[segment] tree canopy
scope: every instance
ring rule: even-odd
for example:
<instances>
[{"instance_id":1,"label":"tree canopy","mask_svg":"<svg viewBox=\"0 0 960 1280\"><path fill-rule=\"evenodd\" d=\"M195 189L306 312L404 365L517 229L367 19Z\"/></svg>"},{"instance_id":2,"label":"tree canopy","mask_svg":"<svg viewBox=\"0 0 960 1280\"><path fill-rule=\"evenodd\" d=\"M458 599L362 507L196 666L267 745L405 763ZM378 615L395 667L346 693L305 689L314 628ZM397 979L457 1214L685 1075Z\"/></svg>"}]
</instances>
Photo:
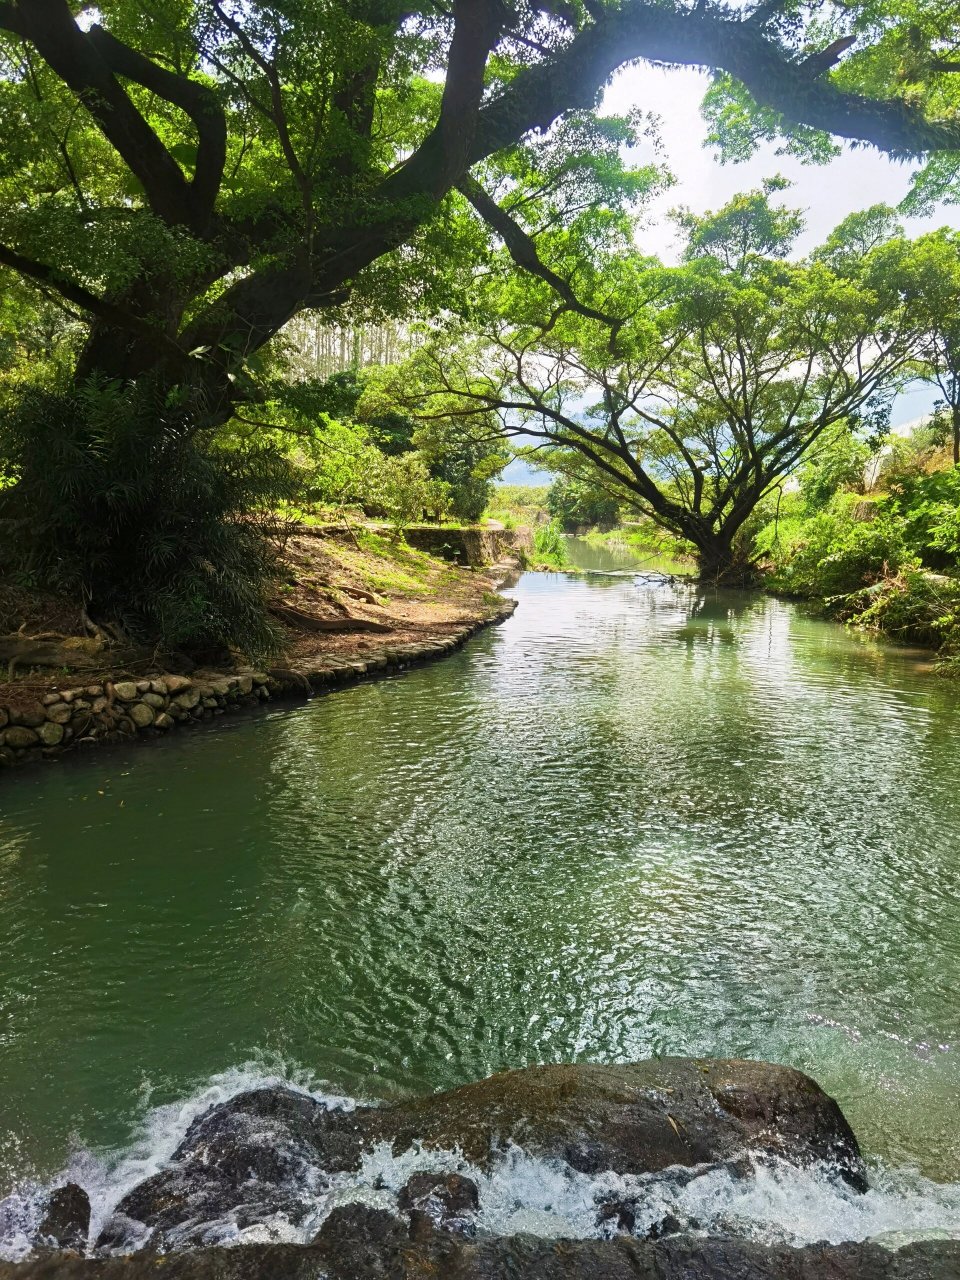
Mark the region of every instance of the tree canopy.
<instances>
[{"instance_id":1,"label":"tree canopy","mask_svg":"<svg viewBox=\"0 0 960 1280\"><path fill-rule=\"evenodd\" d=\"M536 7L478 0L414 9L385 0L238 4L233 0L110 0L94 9L64 0L8 0L0 5L4 194L0 262L87 316L93 326L78 369L130 377L164 363L171 378L203 382L209 413L223 412L242 390L239 367L300 310L365 297L378 307L396 307L450 278L432 256L450 249L451 194L470 171L492 159L512 174L532 163L525 140L545 130L552 182L567 187L589 168L598 92L614 70L635 58L712 68L718 75L714 106L721 141L735 133L730 112L756 136L769 130L823 133L873 144L900 156L949 153L948 170L960 145L952 28L942 6L873 1L808 7L786 0L764 0L753 8L721 4L597 3Z\"/></svg>"},{"instance_id":2,"label":"tree canopy","mask_svg":"<svg viewBox=\"0 0 960 1280\"><path fill-rule=\"evenodd\" d=\"M866 246L864 234L880 214L855 215L840 226L821 249L798 263L786 257L801 224L797 215L772 200L778 185L735 199L715 214L682 218L688 238L684 264L668 268L623 247L594 256L591 273L581 273L576 296L565 302L539 273L520 288L513 273L492 274L477 288L470 318L460 335L449 330L419 355L426 414L498 412L506 431L536 437L563 454L574 451L591 462L598 477L631 506L696 546L704 573L724 575L737 568L736 539L760 501L831 429L877 412L918 357L926 340L927 315L910 284L915 248L899 233Z\"/></svg>"}]
</instances>

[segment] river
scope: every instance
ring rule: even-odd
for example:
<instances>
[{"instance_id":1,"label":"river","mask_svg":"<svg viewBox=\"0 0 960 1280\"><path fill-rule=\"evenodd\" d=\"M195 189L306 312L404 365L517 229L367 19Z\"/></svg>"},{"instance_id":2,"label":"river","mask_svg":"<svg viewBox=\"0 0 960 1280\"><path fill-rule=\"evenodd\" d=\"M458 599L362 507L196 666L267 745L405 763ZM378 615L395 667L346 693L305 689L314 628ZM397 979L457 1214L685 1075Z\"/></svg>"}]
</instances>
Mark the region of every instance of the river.
<instances>
[{"instance_id":1,"label":"river","mask_svg":"<svg viewBox=\"0 0 960 1280\"><path fill-rule=\"evenodd\" d=\"M526 574L515 589L518 613L445 661L288 708L271 708L149 745L81 757L0 780L0 1194L78 1162L147 1161L158 1127L185 1113L180 1099L220 1096L256 1076L274 1074L364 1097L448 1087L506 1067L551 1059L624 1060L664 1053L742 1055L792 1063L810 1072L841 1101L868 1154L888 1169L913 1169L946 1185L960 1180L960 687L930 675L923 655L882 645L759 594L702 592L692 585L621 577ZM960 1187L948 1194L960 1221Z\"/></svg>"}]
</instances>

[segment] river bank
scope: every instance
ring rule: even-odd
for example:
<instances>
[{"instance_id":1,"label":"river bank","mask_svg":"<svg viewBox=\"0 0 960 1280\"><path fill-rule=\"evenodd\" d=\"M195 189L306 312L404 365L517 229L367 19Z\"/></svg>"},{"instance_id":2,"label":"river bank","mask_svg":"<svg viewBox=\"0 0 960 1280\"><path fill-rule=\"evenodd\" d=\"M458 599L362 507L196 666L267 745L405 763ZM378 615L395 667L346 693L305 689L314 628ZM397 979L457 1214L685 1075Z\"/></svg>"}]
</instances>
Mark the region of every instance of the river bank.
<instances>
[{"instance_id":1,"label":"river bank","mask_svg":"<svg viewBox=\"0 0 960 1280\"><path fill-rule=\"evenodd\" d=\"M516 603L496 594L495 587L519 571L524 537L493 530L412 530L410 538L438 554L395 541L379 528L300 530L286 542L284 574L271 610L283 636L281 648L262 669L245 663L238 655L223 654L219 662L194 663L177 654L158 664L156 654L116 644L109 637L69 634L70 611L63 604L7 591L0 654L9 664L7 680L0 684L0 768L54 758L68 751L154 737L277 697L301 697L445 656L482 628L510 617Z\"/></svg>"}]
</instances>

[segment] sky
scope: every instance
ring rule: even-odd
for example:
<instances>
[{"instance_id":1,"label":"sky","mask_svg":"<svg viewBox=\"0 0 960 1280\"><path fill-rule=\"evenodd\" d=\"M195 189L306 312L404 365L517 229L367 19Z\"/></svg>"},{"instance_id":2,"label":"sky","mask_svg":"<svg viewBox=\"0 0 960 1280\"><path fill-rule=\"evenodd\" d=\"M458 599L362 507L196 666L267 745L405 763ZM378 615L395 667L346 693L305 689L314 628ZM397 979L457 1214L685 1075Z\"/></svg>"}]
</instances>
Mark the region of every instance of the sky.
<instances>
[{"instance_id":1,"label":"sky","mask_svg":"<svg viewBox=\"0 0 960 1280\"><path fill-rule=\"evenodd\" d=\"M872 148L844 148L842 154L826 165L804 165L793 157L776 155L776 143L763 144L749 162L721 165L712 150L704 147L706 128L699 107L709 82L706 73L641 64L623 69L609 85L603 103L604 111L613 115L637 107L660 116L661 156L676 177L676 184L652 203L638 239L641 249L673 262L677 258L677 232L667 216L670 210L682 205L699 214L720 207L735 194L758 187L763 179L779 174L791 180L794 185L782 194L782 203L805 211L806 227L796 246L800 254L813 249L847 214L881 202L895 206L907 193L914 164L897 162ZM921 417L930 411L937 393L918 384L897 398L891 420L894 427ZM911 237L944 225L960 227L960 207L944 207L931 217L903 219L905 228ZM548 483L550 478L515 460L502 475L502 482L518 484ZM637 149L636 158L640 164L656 159L653 146Z\"/></svg>"}]
</instances>

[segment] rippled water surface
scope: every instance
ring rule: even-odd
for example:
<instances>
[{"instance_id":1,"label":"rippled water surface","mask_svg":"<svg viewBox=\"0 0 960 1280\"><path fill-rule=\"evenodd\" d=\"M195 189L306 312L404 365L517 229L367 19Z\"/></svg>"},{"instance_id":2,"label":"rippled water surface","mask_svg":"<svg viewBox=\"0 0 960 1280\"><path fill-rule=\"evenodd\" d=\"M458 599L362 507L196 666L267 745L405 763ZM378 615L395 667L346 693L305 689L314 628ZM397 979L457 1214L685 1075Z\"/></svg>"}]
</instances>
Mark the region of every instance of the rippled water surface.
<instances>
[{"instance_id":1,"label":"rippled water surface","mask_svg":"<svg viewBox=\"0 0 960 1280\"><path fill-rule=\"evenodd\" d=\"M447 1087L509 1065L564 1058L619 1060L666 1052L757 1055L802 1066L838 1096L870 1153L941 1180L960 1181L960 689L925 672L920 656L879 646L768 598L612 579L525 575L515 618L444 662L406 674L120 754L107 753L1 779L0 798L0 1186L56 1170L76 1147L122 1146L148 1109L188 1095L214 1074L253 1060L265 1070L304 1070L353 1095Z\"/></svg>"}]
</instances>

